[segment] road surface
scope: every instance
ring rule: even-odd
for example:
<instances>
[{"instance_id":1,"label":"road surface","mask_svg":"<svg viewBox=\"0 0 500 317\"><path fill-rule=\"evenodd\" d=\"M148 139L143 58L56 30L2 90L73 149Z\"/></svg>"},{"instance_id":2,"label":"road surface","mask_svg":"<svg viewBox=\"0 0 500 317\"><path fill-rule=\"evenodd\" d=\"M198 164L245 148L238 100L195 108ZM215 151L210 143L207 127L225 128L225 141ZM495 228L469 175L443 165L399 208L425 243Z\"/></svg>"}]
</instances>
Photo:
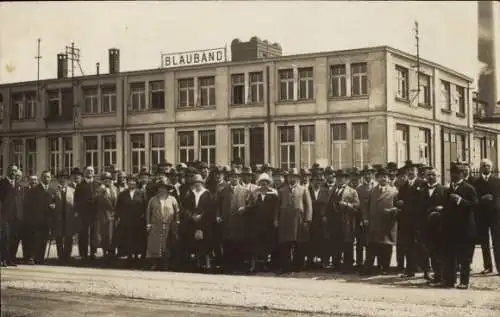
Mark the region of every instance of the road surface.
<instances>
[{"instance_id":1,"label":"road surface","mask_svg":"<svg viewBox=\"0 0 500 317\"><path fill-rule=\"evenodd\" d=\"M61 300L77 298L81 305L88 303L88 309L95 309L94 316L112 316L127 317L126 311L137 312L137 316L146 316L150 305L158 305L156 309L179 316L185 307L194 307L194 313L184 312L186 316L239 316L241 309L251 309L250 313L244 310L243 315L267 316L261 312L279 313L274 310L316 314L320 313L339 316L408 317L453 316L500 317L500 276L473 277L473 289L465 291L426 288L422 279L402 280L394 276L383 276L367 278L319 273L302 273L283 277L267 276L239 276L211 275L165 272L155 272L44 266L21 266L2 270L2 297L6 299L1 306L14 307L33 301L26 296L31 292L52 292ZM63 304L61 309L46 307L45 311L54 316L60 312L73 313L72 304ZM119 309L123 306L124 313L109 313ZM86 312L80 309L75 311L87 316ZM131 299L143 300L135 305ZM122 302L132 305L128 308ZM16 298L20 291L25 292Z\"/></svg>"}]
</instances>

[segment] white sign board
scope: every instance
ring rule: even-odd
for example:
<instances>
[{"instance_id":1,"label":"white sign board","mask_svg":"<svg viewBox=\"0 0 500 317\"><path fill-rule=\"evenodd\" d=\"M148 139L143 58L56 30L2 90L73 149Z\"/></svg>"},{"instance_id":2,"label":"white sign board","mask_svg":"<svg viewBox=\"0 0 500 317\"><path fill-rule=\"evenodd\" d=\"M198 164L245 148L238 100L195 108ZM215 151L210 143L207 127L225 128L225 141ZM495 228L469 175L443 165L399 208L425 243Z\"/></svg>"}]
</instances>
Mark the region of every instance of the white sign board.
<instances>
[{"instance_id":1,"label":"white sign board","mask_svg":"<svg viewBox=\"0 0 500 317\"><path fill-rule=\"evenodd\" d=\"M162 67L165 68L187 66L200 65L205 64L225 62L226 60L226 48L217 48L215 49L211 49L199 51L195 51L176 53L162 54Z\"/></svg>"}]
</instances>

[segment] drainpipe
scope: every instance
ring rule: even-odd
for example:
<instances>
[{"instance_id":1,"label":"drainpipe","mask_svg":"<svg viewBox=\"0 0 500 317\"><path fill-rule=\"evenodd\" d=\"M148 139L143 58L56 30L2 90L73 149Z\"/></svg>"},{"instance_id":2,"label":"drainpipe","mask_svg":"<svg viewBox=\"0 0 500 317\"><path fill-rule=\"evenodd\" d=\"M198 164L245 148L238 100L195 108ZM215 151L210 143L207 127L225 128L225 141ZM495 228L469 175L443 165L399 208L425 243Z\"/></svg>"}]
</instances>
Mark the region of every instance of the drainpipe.
<instances>
[{"instance_id":1,"label":"drainpipe","mask_svg":"<svg viewBox=\"0 0 500 317\"><path fill-rule=\"evenodd\" d=\"M266 65L266 75L265 79L266 83L266 120L268 128L267 131L267 138L268 142L267 143L267 161L263 163L267 163L271 164L271 108L270 91L271 87L270 86L270 67Z\"/></svg>"},{"instance_id":2,"label":"drainpipe","mask_svg":"<svg viewBox=\"0 0 500 317\"><path fill-rule=\"evenodd\" d=\"M122 170L124 171L126 170L125 161L126 155L125 146L126 142L125 137L126 114L126 112L128 107L126 105L128 100L125 99L126 95L125 88L125 82L124 78L121 79L122 89L122 106L121 123L122 149Z\"/></svg>"}]
</instances>

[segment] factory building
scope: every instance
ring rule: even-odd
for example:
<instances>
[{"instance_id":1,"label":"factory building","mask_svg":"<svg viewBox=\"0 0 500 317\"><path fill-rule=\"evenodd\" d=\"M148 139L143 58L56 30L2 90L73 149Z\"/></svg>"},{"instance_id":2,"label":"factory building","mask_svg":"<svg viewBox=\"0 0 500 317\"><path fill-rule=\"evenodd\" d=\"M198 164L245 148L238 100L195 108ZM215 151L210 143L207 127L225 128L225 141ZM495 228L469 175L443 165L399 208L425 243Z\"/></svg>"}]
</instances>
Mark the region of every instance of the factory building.
<instances>
[{"instance_id":1,"label":"factory building","mask_svg":"<svg viewBox=\"0 0 500 317\"><path fill-rule=\"evenodd\" d=\"M4 170L8 162L16 162L28 173L38 173L45 169L56 171L91 164L99 172L112 165L134 174L143 166L152 167L164 159L169 162L182 162L198 159L213 164L226 164L238 159L248 165L268 163L280 168L309 167L318 160L336 168L361 167L365 164L383 164L391 160L402 166L406 160L434 165L442 171L445 179L450 162L457 160L477 161L486 156L498 165L498 128L476 124L471 78L436 63L420 59L417 72L415 56L387 46L285 56L279 44L272 44L254 37L247 42L234 40L231 45L231 61L226 57L221 59L218 52L199 52L168 56L168 66L157 69L127 72L120 71L120 51L114 48L109 50L109 73L68 78L68 60L64 55L58 56L57 79L0 85L1 119L1 166Z\"/></svg>"}]
</instances>

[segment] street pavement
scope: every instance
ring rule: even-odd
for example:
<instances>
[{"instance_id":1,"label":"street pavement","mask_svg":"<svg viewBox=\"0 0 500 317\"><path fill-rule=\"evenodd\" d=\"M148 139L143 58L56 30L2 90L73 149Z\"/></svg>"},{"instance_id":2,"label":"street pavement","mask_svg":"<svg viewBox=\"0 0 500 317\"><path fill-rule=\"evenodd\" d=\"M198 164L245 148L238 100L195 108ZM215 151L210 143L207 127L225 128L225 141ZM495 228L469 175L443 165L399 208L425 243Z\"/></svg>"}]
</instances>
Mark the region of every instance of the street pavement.
<instances>
[{"instance_id":1,"label":"street pavement","mask_svg":"<svg viewBox=\"0 0 500 317\"><path fill-rule=\"evenodd\" d=\"M53 293L56 298L67 303L42 309L35 316L86 316L113 316L128 317L129 311L137 316L150 316L147 312L153 305L158 312L166 311L166 316L225 316L279 316L279 311L287 311L286 316L293 316L292 312L312 315L361 316L399 317L440 316L472 316L477 317L500 316L500 276L472 277L472 289L465 291L453 289L427 289L422 278L402 280L395 276L379 276L367 278L320 273L301 273L278 277L269 275L255 276L212 275L166 272L156 272L48 266L20 266L1 270L2 307L22 307L23 303L37 303L36 299L28 297L29 293L42 292L41 294ZM82 308L71 308L72 302L78 302L75 307L88 303L90 313ZM38 302L54 302L54 300L44 300L42 295ZM35 304L30 306L32 310L38 312ZM121 302L131 304L130 309L125 305Z\"/></svg>"}]
</instances>

